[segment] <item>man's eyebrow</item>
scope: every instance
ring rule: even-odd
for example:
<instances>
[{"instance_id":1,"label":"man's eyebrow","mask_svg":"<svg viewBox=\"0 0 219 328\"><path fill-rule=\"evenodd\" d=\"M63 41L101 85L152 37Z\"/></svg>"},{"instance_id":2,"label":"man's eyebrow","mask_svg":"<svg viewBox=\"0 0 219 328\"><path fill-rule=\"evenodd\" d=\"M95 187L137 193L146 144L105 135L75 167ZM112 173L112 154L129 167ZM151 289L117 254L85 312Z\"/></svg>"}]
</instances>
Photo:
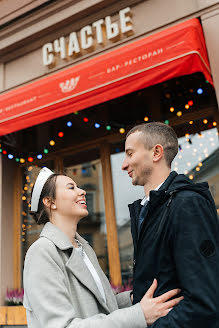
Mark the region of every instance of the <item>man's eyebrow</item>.
<instances>
[{"instance_id":1,"label":"man's eyebrow","mask_svg":"<svg viewBox=\"0 0 219 328\"><path fill-rule=\"evenodd\" d=\"M127 153L130 151L132 151L132 149L130 148L128 148L124 151Z\"/></svg>"}]
</instances>

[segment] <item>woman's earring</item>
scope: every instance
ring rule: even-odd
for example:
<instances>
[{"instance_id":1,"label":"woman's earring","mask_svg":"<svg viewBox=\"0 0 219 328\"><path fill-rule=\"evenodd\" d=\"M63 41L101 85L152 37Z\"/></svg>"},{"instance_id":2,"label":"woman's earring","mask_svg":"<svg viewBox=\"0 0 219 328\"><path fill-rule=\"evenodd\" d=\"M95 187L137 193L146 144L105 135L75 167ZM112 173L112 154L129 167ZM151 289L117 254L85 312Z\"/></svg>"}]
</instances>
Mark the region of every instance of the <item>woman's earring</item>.
<instances>
[{"instance_id":1,"label":"woman's earring","mask_svg":"<svg viewBox=\"0 0 219 328\"><path fill-rule=\"evenodd\" d=\"M52 209L56 209L56 205L54 203L52 206Z\"/></svg>"}]
</instances>

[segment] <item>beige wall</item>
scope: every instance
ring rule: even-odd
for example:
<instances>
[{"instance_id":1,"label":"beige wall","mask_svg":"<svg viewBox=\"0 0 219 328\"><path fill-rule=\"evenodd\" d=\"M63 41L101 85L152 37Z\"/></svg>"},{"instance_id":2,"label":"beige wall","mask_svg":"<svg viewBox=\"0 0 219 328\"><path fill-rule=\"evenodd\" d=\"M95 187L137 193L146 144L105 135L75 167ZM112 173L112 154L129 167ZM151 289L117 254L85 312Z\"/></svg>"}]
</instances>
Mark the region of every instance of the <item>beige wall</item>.
<instances>
[{"instance_id":1,"label":"beige wall","mask_svg":"<svg viewBox=\"0 0 219 328\"><path fill-rule=\"evenodd\" d=\"M0 191L0 251L0 305L4 305L4 300L7 287L9 288L13 288L13 194L15 166L16 164L1 155L0 158L0 182L1 186Z\"/></svg>"},{"instance_id":2,"label":"beige wall","mask_svg":"<svg viewBox=\"0 0 219 328\"><path fill-rule=\"evenodd\" d=\"M15 0L17 1L11 0L1 0L0 3L0 9L1 7L0 14L0 25L4 24L24 14L33 9L34 9L40 5L50 1L51 0Z\"/></svg>"},{"instance_id":3,"label":"beige wall","mask_svg":"<svg viewBox=\"0 0 219 328\"><path fill-rule=\"evenodd\" d=\"M208 54L212 72L214 85L217 97L217 99L219 104L219 44L218 40L219 22L219 8L201 16L203 17L201 17L203 27L205 38L208 51Z\"/></svg>"}]
</instances>

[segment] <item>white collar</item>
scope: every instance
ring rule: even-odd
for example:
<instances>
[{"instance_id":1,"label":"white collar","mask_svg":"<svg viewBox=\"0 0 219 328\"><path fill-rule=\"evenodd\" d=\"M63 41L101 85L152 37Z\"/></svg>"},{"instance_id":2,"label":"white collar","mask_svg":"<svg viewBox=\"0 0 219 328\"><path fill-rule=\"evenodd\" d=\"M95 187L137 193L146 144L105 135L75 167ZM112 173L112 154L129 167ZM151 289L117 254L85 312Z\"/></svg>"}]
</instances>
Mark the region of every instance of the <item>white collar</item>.
<instances>
[{"instance_id":1,"label":"white collar","mask_svg":"<svg viewBox=\"0 0 219 328\"><path fill-rule=\"evenodd\" d=\"M146 196L142 199L141 204L143 207L147 201L148 202L150 200L150 196L149 195L146 199ZM156 191L161 187L164 182L164 181L153 190Z\"/></svg>"}]
</instances>

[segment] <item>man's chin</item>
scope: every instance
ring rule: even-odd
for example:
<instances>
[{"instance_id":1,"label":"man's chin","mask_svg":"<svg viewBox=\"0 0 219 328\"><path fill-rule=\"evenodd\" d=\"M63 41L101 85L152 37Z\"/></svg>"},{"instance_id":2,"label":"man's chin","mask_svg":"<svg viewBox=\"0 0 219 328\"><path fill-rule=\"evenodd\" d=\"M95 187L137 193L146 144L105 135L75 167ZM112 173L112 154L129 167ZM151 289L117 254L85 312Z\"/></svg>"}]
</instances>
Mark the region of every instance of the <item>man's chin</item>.
<instances>
[{"instance_id":1,"label":"man's chin","mask_svg":"<svg viewBox=\"0 0 219 328\"><path fill-rule=\"evenodd\" d=\"M134 185L138 185L137 180L136 179L132 179L132 184Z\"/></svg>"}]
</instances>

